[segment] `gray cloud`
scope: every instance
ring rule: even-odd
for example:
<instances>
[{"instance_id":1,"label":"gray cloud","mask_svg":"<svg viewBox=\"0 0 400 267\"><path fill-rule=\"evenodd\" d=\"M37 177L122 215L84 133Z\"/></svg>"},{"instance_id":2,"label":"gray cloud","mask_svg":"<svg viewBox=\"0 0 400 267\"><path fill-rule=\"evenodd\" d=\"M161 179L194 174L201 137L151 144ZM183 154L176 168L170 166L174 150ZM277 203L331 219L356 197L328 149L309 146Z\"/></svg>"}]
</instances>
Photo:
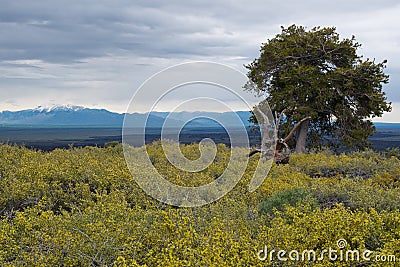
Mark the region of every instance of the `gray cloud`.
<instances>
[{"instance_id":1,"label":"gray cloud","mask_svg":"<svg viewBox=\"0 0 400 267\"><path fill-rule=\"evenodd\" d=\"M388 71L393 76L387 90L390 101L400 102L400 95L397 89L400 82L396 75L400 72L400 34L398 30L400 6L397 0L379 1L366 0L344 1L213 1L209 0L201 1L87 1L14 1L0 0L0 109L34 106L46 103L71 101L75 104L106 107L114 110L123 111L135 89L149 76L165 67L178 63L196 60L211 60L227 64L245 71L243 66L258 56L260 44L280 31L280 25L300 24L311 28L315 26L335 26L343 38L354 34L363 45L361 53L368 57L378 60L388 59Z\"/></svg>"},{"instance_id":2,"label":"gray cloud","mask_svg":"<svg viewBox=\"0 0 400 267\"><path fill-rule=\"evenodd\" d=\"M321 16L335 19L338 15L342 17L347 15L351 18L358 14L376 13L381 10L395 6L397 1L384 1L379 3L375 1L306 1L268 1L255 1L250 3L242 1L219 2L211 1L196 1L185 4L181 1L5 1L0 12L1 38L2 48L0 58L8 60L17 59L40 59L51 62L62 62L100 56L120 50L128 51L137 55L155 57L170 57L200 55L248 55L254 45L260 45L257 41L278 30L276 26Z\"/></svg>"}]
</instances>

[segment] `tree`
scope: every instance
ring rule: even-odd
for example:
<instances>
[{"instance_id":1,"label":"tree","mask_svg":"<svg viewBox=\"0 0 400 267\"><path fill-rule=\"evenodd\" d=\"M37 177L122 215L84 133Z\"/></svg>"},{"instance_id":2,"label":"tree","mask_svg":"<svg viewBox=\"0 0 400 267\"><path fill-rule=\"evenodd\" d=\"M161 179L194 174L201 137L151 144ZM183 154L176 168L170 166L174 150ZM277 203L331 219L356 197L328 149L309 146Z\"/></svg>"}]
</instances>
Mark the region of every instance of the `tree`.
<instances>
[{"instance_id":1,"label":"tree","mask_svg":"<svg viewBox=\"0 0 400 267\"><path fill-rule=\"evenodd\" d=\"M374 117L380 117L385 112L391 111L391 103L388 103L382 88L383 84L389 83L389 76L383 72L387 60L379 63L369 59L364 60L357 54L357 50L361 45L356 41L354 36L341 40L334 27L321 28L317 27L307 31L304 27L293 25L286 28L281 26L282 32L262 45L260 57L247 66L249 79L255 86L247 84L246 88L264 96L273 110L279 113L284 113L284 117L279 128L280 134L288 134L297 122L303 121L295 132L296 152L303 153L306 147L306 139L311 146L319 146L324 137L332 137L328 140L336 140L347 147L358 148L363 148L369 145L367 138L373 134L376 129L370 119Z\"/></svg>"}]
</instances>

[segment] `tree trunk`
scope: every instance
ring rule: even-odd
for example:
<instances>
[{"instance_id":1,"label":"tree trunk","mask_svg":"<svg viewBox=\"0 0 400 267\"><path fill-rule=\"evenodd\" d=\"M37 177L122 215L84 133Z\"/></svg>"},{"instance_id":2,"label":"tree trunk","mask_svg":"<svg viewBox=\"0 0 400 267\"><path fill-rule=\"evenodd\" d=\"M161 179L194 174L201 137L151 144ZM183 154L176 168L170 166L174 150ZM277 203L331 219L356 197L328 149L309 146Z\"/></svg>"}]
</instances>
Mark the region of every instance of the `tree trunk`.
<instances>
[{"instance_id":1,"label":"tree trunk","mask_svg":"<svg viewBox=\"0 0 400 267\"><path fill-rule=\"evenodd\" d=\"M301 154L305 153L306 151L306 143L310 122L308 119L301 123L301 124L297 131L296 140L296 147L295 152Z\"/></svg>"}]
</instances>

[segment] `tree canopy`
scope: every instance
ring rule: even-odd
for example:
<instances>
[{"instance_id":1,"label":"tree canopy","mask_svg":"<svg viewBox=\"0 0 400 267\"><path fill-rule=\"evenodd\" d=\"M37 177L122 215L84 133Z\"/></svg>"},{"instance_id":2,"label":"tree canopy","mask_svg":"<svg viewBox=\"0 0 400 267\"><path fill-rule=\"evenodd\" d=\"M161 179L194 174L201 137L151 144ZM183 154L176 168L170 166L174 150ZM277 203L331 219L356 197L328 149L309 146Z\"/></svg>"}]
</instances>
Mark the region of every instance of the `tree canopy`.
<instances>
[{"instance_id":1,"label":"tree canopy","mask_svg":"<svg viewBox=\"0 0 400 267\"><path fill-rule=\"evenodd\" d=\"M362 148L368 146L367 138L376 130L370 118L383 116L383 112L391 112L391 103L388 102L382 87L389 81L389 76L384 71L386 60L376 64L375 59L365 59L356 53L361 45L356 41L355 37L340 39L335 27L318 27L308 30L301 26L292 25L287 28L281 26L282 32L261 45L260 56L247 66L249 79L257 86L246 88L264 96L273 111L280 112L284 111L286 120L282 120L281 131L288 133L294 124L306 117L310 117L296 133L296 151L300 152L304 151L306 137L311 146L321 144L322 137L329 137L348 147L355 147Z\"/></svg>"}]
</instances>

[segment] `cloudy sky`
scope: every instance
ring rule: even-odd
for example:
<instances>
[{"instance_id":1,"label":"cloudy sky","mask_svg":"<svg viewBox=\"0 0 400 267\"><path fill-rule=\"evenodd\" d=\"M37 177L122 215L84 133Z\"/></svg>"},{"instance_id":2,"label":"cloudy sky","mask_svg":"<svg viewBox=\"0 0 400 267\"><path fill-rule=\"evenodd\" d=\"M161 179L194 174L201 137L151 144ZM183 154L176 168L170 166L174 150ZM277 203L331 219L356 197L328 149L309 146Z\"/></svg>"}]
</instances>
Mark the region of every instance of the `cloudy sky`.
<instances>
[{"instance_id":1,"label":"cloudy sky","mask_svg":"<svg viewBox=\"0 0 400 267\"><path fill-rule=\"evenodd\" d=\"M378 61L388 60L386 72L390 75L390 83L385 88L389 101L393 101L394 111L384 116L383 121L400 122L400 30L400 3L396 0L348 0L274 1L270 0L248 1L172 1L131 1L104 1L100 0L86 1L36 1L0 0L0 110L17 110L35 107L39 105L70 104L107 109L118 112L124 112L135 90L148 78L155 73L175 64L193 61L211 61L225 64L245 72L243 66L259 56L260 44L280 32L280 26L296 24L312 28L316 26L335 26L343 38L354 35L361 44L360 54Z\"/></svg>"}]
</instances>

